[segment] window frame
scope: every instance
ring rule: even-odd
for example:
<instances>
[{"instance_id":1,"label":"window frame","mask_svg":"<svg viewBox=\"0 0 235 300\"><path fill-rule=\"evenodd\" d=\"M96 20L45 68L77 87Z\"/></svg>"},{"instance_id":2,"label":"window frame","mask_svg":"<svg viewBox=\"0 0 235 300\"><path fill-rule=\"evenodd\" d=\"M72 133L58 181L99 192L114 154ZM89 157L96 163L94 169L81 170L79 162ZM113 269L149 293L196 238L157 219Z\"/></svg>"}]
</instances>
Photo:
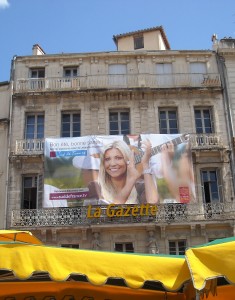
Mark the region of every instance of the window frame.
<instances>
[{"instance_id":1,"label":"window frame","mask_svg":"<svg viewBox=\"0 0 235 300\"><path fill-rule=\"evenodd\" d=\"M25 116L24 136L24 139L28 140L33 139L42 139L44 138L45 130L45 117L44 113L40 112L36 112L34 113L26 113ZM34 117L34 123L30 124L29 119L29 117ZM39 117L43 117L43 122L41 123L38 122ZM29 131L27 130L31 127L29 126L33 127L33 132L32 134L29 129ZM42 127L42 132L40 133L39 129L38 131L40 124ZM33 134L33 137L27 137L31 134L31 135Z\"/></svg>"},{"instance_id":2,"label":"window frame","mask_svg":"<svg viewBox=\"0 0 235 300\"><path fill-rule=\"evenodd\" d=\"M22 188L21 207L23 209L37 209L39 200L38 198L39 186L39 175L25 174L23 175L22 176ZM31 179L31 184L30 186L26 186L25 183L26 183L26 179ZM27 199L25 199L25 195L27 198L27 196L31 198L31 197L35 197L35 199L27 201ZM33 205L26 205L24 204L28 202L31 203L33 202Z\"/></svg>"},{"instance_id":3,"label":"window frame","mask_svg":"<svg viewBox=\"0 0 235 300\"><path fill-rule=\"evenodd\" d=\"M39 68L41 67L37 68L30 68L29 73L29 77L35 79L41 78L45 78L45 68L43 67ZM43 76L40 76L40 72L42 72L43 70ZM33 72L36 72L36 76L33 76Z\"/></svg>"},{"instance_id":4,"label":"window frame","mask_svg":"<svg viewBox=\"0 0 235 300\"><path fill-rule=\"evenodd\" d=\"M179 123L178 114L178 110L179 109L171 107L167 108L162 107L164 108L159 108L158 112L159 124L159 130L160 134L178 134L179 132ZM174 112L176 117L175 119L177 127L175 128L177 132L173 132L171 131L175 129L171 127L170 124L171 121L174 121L174 119L170 119L169 116L169 112ZM162 128L161 123L165 119L161 118L161 112L165 112L166 113L166 117L165 121L166 123L166 128ZM166 132L163 131L165 130Z\"/></svg>"},{"instance_id":5,"label":"window frame","mask_svg":"<svg viewBox=\"0 0 235 300\"><path fill-rule=\"evenodd\" d=\"M70 66L68 67L64 67L63 70L63 77L68 78L75 78L79 76L79 67L75 66ZM70 74L68 75L66 75L66 71L70 71ZM74 74L74 72L76 69L76 74Z\"/></svg>"},{"instance_id":6,"label":"window frame","mask_svg":"<svg viewBox=\"0 0 235 300\"><path fill-rule=\"evenodd\" d=\"M141 35L137 35L133 36L134 48L134 50L143 49L144 49L144 36L142 33Z\"/></svg>"},{"instance_id":7,"label":"window frame","mask_svg":"<svg viewBox=\"0 0 235 300\"><path fill-rule=\"evenodd\" d=\"M220 173L221 171L217 168L204 168L200 170L200 174L202 190L203 203L205 204L222 203L223 201L222 196L222 192L220 188L220 186L222 186L220 177L221 179ZM209 179L208 181L204 180L205 175L203 174L207 173L207 177ZM210 179L212 179L213 173L215 176L215 180L213 181ZM213 197L213 193L214 194L216 193L218 197L217 198ZM216 192L214 191L215 187L213 189L213 185L216 184Z\"/></svg>"},{"instance_id":8,"label":"window frame","mask_svg":"<svg viewBox=\"0 0 235 300\"><path fill-rule=\"evenodd\" d=\"M182 239L178 240L168 240L169 254L172 255L184 255L187 247L187 240L185 239ZM178 244L183 242L184 243L184 247L183 245L184 251L180 250L182 246L181 246ZM172 246L170 246L170 243L174 243L175 249L175 251L170 249L172 249Z\"/></svg>"},{"instance_id":9,"label":"window frame","mask_svg":"<svg viewBox=\"0 0 235 300\"><path fill-rule=\"evenodd\" d=\"M156 63L155 66L156 75L171 75L172 77L173 73L173 66L172 62L158 62L160 63ZM161 68L158 67L162 66L161 67ZM170 68L167 67L171 66L170 67ZM170 69L170 71L167 70Z\"/></svg>"},{"instance_id":10,"label":"window frame","mask_svg":"<svg viewBox=\"0 0 235 300\"><path fill-rule=\"evenodd\" d=\"M126 87L127 85L127 64L120 63L117 63L113 64L109 64L108 67L108 82L109 86L116 87Z\"/></svg>"},{"instance_id":11,"label":"window frame","mask_svg":"<svg viewBox=\"0 0 235 300\"><path fill-rule=\"evenodd\" d=\"M62 111L61 114L61 137L69 138L70 137L80 137L81 135L81 112L79 111ZM63 129L63 125L69 123L69 136L62 134L66 132ZM63 121L63 116L66 116L64 115L69 115L69 121L65 124ZM74 118L75 115L79 116L79 122L74 122L73 118ZM79 124L79 130L74 131L74 126L75 124ZM78 135L74 135L75 132L79 132L79 134Z\"/></svg>"},{"instance_id":12,"label":"window frame","mask_svg":"<svg viewBox=\"0 0 235 300\"><path fill-rule=\"evenodd\" d=\"M109 135L122 135L131 134L131 123L130 118L131 120L130 111L129 109L110 109L109 112ZM117 121L111 121L111 113L112 114L117 114ZM122 114L124 114L127 113L128 115L128 120L122 120ZM114 124L114 122L117 123L117 129L111 129L111 122ZM128 122L128 129L123 128L123 126L122 126L124 122ZM112 133L112 132L117 131L116 133Z\"/></svg>"},{"instance_id":13,"label":"window frame","mask_svg":"<svg viewBox=\"0 0 235 300\"><path fill-rule=\"evenodd\" d=\"M210 134L215 133L214 118L213 111L213 107L194 107L194 116L195 128L195 132L198 134ZM207 119L205 116L206 111L208 111L209 119L208 119L210 122L210 127L206 126L206 124L205 124ZM196 117L196 111L200 111L200 119ZM196 124L200 121L196 121L198 120L201 120L201 124L202 126L200 127ZM211 129L210 132L205 128L209 128ZM201 130L198 129L202 128L201 129Z\"/></svg>"},{"instance_id":14,"label":"window frame","mask_svg":"<svg viewBox=\"0 0 235 300\"><path fill-rule=\"evenodd\" d=\"M190 70L190 74L206 74L207 72L207 66L206 62L200 61L193 61L195 62L190 62L189 66Z\"/></svg>"},{"instance_id":15,"label":"window frame","mask_svg":"<svg viewBox=\"0 0 235 300\"><path fill-rule=\"evenodd\" d=\"M114 247L114 251L119 252L129 253L133 253L135 252L134 249L134 243L132 242L115 242ZM118 250L117 249L117 245L122 246L122 251ZM132 248L131 252L129 249L129 252L126 246L128 245L131 246L131 250Z\"/></svg>"}]
</instances>

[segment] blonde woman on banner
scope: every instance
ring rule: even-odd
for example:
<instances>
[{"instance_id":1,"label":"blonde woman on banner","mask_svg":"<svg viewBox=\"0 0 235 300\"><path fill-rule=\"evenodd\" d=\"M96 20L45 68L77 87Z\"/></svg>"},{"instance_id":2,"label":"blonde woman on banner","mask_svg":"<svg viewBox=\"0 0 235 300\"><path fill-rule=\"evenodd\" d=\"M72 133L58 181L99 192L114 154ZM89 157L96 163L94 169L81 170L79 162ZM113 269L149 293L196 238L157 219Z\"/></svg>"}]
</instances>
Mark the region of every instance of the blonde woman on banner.
<instances>
[{"instance_id":1,"label":"blonde woman on banner","mask_svg":"<svg viewBox=\"0 0 235 300\"><path fill-rule=\"evenodd\" d=\"M146 202L156 204L158 201L158 195L157 186L151 172L150 163L149 163L151 156L151 144L149 140L147 140L141 143L143 152L141 161L143 172L140 172L135 165L135 157L134 153L124 141L115 141L105 146L101 155L101 161L98 181L100 185L102 198L108 203L123 204L136 204L141 202L137 189L138 181L142 175L145 189L145 194Z\"/></svg>"}]
</instances>

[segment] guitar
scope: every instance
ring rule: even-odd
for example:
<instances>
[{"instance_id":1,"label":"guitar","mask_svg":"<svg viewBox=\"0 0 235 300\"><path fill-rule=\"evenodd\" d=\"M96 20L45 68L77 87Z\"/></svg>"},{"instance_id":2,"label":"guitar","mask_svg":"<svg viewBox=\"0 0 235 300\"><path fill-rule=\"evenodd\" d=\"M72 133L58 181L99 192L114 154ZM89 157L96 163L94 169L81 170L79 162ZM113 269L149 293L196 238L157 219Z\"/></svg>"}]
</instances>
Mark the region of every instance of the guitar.
<instances>
[{"instance_id":1,"label":"guitar","mask_svg":"<svg viewBox=\"0 0 235 300\"><path fill-rule=\"evenodd\" d=\"M183 134L183 135L159 145L152 148L151 152L151 156L157 155L157 154L161 152L162 148L162 146L171 143L175 146L180 145L178 144L184 143L189 141L189 134ZM135 164L137 164L141 163L142 155L143 157L144 153L142 149L140 147L140 135L138 138L138 147L132 146L131 147L130 142L127 134L123 138L123 139L131 148L135 152L134 161L135 159Z\"/></svg>"}]
</instances>

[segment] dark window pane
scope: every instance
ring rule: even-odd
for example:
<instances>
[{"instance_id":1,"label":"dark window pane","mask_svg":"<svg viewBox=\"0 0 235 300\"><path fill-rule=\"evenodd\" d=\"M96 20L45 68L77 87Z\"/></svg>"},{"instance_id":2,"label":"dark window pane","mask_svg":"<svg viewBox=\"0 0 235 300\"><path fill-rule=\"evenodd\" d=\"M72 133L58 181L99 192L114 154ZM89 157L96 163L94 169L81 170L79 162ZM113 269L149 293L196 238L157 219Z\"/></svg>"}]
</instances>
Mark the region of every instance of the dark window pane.
<instances>
[{"instance_id":1,"label":"dark window pane","mask_svg":"<svg viewBox=\"0 0 235 300\"><path fill-rule=\"evenodd\" d=\"M122 132L120 133L129 133L129 122L125 121L126 122L122 122L121 125L121 130Z\"/></svg>"},{"instance_id":2,"label":"dark window pane","mask_svg":"<svg viewBox=\"0 0 235 300\"><path fill-rule=\"evenodd\" d=\"M33 124L34 126L35 120L35 116L27 116L27 124Z\"/></svg>"},{"instance_id":3,"label":"dark window pane","mask_svg":"<svg viewBox=\"0 0 235 300\"><path fill-rule=\"evenodd\" d=\"M24 186L25 188L29 188L32 187L32 177L24 177Z\"/></svg>"},{"instance_id":4,"label":"dark window pane","mask_svg":"<svg viewBox=\"0 0 235 300\"><path fill-rule=\"evenodd\" d=\"M63 124L62 125L62 131L68 131L69 133L70 129L70 123L65 123Z\"/></svg>"},{"instance_id":5,"label":"dark window pane","mask_svg":"<svg viewBox=\"0 0 235 300\"><path fill-rule=\"evenodd\" d=\"M62 137L70 137L70 132L63 132L62 135Z\"/></svg>"},{"instance_id":6,"label":"dark window pane","mask_svg":"<svg viewBox=\"0 0 235 300\"><path fill-rule=\"evenodd\" d=\"M116 243L115 246L115 251L122 252L123 252L123 244Z\"/></svg>"},{"instance_id":7,"label":"dark window pane","mask_svg":"<svg viewBox=\"0 0 235 300\"><path fill-rule=\"evenodd\" d=\"M65 75L66 77L70 77L71 75L71 71L67 69L66 71L65 69Z\"/></svg>"},{"instance_id":8,"label":"dark window pane","mask_svg":"<svg viewBox=\"0 0 235 300\"><path fill-rule=\"evenodd\" d=\"M204 119L210 119L210 111L208 110L203 110L203 115Z\"/></svg>"},{"instance_id":9,"label":"dark window pane","mask_svg":"<svg viewBox=\"0 0 235 300\"><path fill-rule=\"evenodd\" d=\"M80 131L80 123L74 123L73 126L73 131Z\"/></svg>"},{"instance_id":10,"label":"dark window pane","mask_svg":"<svg viewBox=\"0 0 235 300\"><path fill-rule=\"evenodd\" d=\"M169 120L169 125L170 129L173 128L177 128L177 121L175 120Z\"/></svg>"},{"instance_id":11,"label":"dark window pane","mask_svg":"<svg viewBox=\"0 0 235 300\"><path fill-rule=\"evenodd\" d=\"M178 134L179 133L177 128L173 128L175 129L170 129L170 134Z\"/></svg>"},{"instance_id":12,"label":"dark window pane","mask_svg":"<svg viewBox=\"0 0 235 300\"><path fill-rule=\"evenodd\" d=\"M73 121L76 122L80 122L80 114L74 114L73 117Z\"/></svg>"},{"instance_id":13,"label":"dark window pane","mask_svg":"<svg viewBox=\"0 0 235 300\"><path fill-rule=\"evenodd\" d=\"M118 114L116 113L110 113L110 121L118 121Z\"/></svg>"},{"instance_id":14,"label":"dark window pane","mask_svg":"<svg viewBox=\"0 0 235 300\"><path fill-rule=\"evenodd\" d=\"M63 114L62 116L62 120L63 124L65 122L70 122L70 115L68 114Z\"/></svg>"},{"instance_id":15,"label":"dark window pane","mask_svg":"<svg viewBox=\"0 0 235 300\"><path fill-rule=\"evenodd\" d=\"M38 73L38 78L44 78L45 76L45 70L39 70Z\"/></svg>"},{"instance_id":16,"label":"dark window pane","mask_svg":"<svg viewBox=\"0 0 235 300\"><path fill-rule=\"evenodd\" d=\"M144 40L143 36L138 36L140 37L134 37L134 49L139 49L144 48Z\"/></svg>"},{"instance_id":17,"label":"dark window pane","mask_svg":"<svg viewBox=\"0 0 235 300\"><path fill-rule=\"evenodd\" d=\"M166 119L166 111L160 111L160 118L161 120Z\"/></svg>"},{"instance_id":18,"label":"dark window pane","mask_svg":"<svg viewBox=\"0 0 235 300\"><path fill-rule=\"evenodd\" d=\"M168 114L169 119L176 119L176 112L174 111L169 111Z\"/></svg>"},{"instance_id":19,"label":"dark window pane","mask_svg":"<svg viewBox=\"0 0 235 300\"><path fill-rule=\"evenodd\" d=\"M167 124L166 120L160 120L160 126L163 130L163 128L166 129L167 128Z\"/></svg>"},{"instance_id":20,"label":"dark window pane","mask_svg":"<svg viewBox=\"0 0 235 300\"><path fill-rule=\"evenodd\" d=\"M118 130L118 123L116 123L112 122L111 124L110 122L110 130Z\"/></svg>"},{"instance_id":21,"label":"dark window pane","mask_svg":"<svg viewBox=\"0 0 235 300\"><path fill-rule=\"evenodd\" d=\"M126 252L130 252L133 253L134 251L133 244L132 243L128 243L124 245L126 246L125 249L126 247Z\"/></svg>"},{"instance_id":22,"label":"dark window pane","mask_svg":"<svg viewBox=\"0 0 235 300\"><path fill-rule=\"evenodd\" d=\"M121 121L129 120L129 113L127 112L123 112L119 115L121 116Z\"/></svg>"}]
</instances>

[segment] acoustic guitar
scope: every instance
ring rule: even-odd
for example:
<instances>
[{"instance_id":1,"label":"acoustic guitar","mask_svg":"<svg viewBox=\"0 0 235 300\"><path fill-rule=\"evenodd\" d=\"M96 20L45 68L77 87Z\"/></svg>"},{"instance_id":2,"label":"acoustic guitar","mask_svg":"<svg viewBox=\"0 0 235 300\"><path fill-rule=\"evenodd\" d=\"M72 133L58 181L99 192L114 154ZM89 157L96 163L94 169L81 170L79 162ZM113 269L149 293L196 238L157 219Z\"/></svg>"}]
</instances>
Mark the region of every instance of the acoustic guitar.
<instances>
[{"instance_id":1,"label":"acoustic guitar","mask_svg":"<svg viewBox=\"0 0 235 300\"><path fill-rule=\"evenodd\" d=\"M131 150L133 150L135 155L134 156L135 164L137 165L139 164L139 166L137 166L137 169L142 173L142 171L141 160L144 154L144 151L140 148L141 146L141 136L124 135L123 138L124 141L130 146ZM152 156L156 155L162 151L162 146L170 144L170 143L176 146L182 143L185 143L189 141L189 134L183 134L178 137L166 142L156 146L152 147L151 152L151 156ZM130 138L133 138L134 136L137 141L138 141L138 146L135 146L131 145Z\"/></svg>"}]
</instances>

